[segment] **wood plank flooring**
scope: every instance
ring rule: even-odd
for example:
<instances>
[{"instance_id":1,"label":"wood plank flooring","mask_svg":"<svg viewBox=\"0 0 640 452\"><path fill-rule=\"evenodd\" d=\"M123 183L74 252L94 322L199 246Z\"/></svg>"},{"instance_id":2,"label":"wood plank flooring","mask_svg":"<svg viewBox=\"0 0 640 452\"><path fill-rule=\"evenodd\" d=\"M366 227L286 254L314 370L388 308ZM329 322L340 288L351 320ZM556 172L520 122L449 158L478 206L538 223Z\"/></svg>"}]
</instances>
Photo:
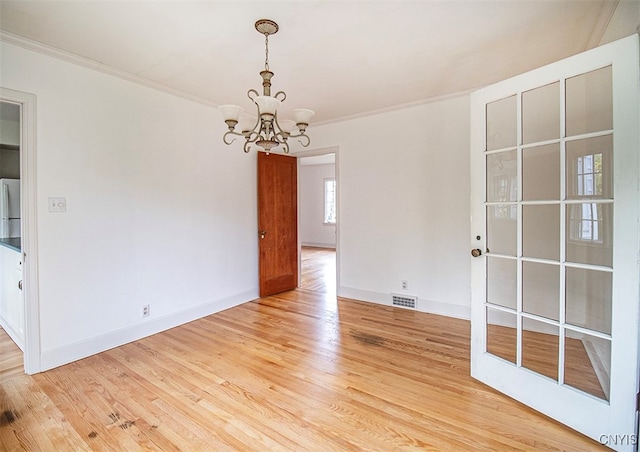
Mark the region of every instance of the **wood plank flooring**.
<instances>
[{"instance_id":1,"label":"wood plank flooring","mask_svg":"<svg viewBox=\"0 0 640 452\"><path fill-rule=\"evenodd\" d=\"M170 330L34 376L18 376L0 384L0 450L66 451L205 450L309 450L313 451L366 450L498 451L529 450L597 451L602 446L475 381L469 375L469 325L466 321L344 299L303 288L244 304Z\"/></svg>"},{"instance_id":2,"label":"wood plank flooring","mask_svg":"<svg viewBox=\"0 0 640 452\"><path fill-rule=\"evenodd\" d=\"M0 327L0 383L20 375L24 375L23 354L22 352L5 331L4 329Z\"/></svg>"},{"instance_id":3,"label":"wood plank flooring","mask_svg":"<svg viewBox=\"0 0 640 452\"><path fill-rule=\"evenodd\" d=\"M336 292L336 253L335 249L312 247L302 247L302 266L300 287L311 291L323 293L335 296Z\"/></svg>"}]
</instances>

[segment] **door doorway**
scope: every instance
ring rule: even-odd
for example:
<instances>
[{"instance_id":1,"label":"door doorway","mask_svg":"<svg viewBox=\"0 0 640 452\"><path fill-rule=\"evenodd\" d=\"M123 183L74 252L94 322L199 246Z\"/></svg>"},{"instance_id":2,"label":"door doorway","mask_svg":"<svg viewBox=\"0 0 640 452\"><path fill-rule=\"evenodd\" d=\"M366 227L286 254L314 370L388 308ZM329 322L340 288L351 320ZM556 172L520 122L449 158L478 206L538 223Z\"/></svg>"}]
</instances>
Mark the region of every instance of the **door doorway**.
<instances>
[{"instance_id":1,"label":"door doorway","mask_svg":"<svg viewBox=\"0 0 640 452\"><path fill-rule=\"evenodd\" d=\"M263 152L258 152L257 157L259 266L259 288L261 297L267 296L294 289L298 286L299 270L299 258L297 226L297 165L295 157L279 154Z\"/></svg>"},{"instance_id":2,"label":"door doorway","mask_svg":"<svg viewBox=\"0 0 640 452\"><path fill-rule=\"evenodd\" d=\"M38 278L38 263L36 225L37 212L36 199L36 95L0 87L0 105L10 104L12 109L18 109L18 141L19 156L20 228L19 244L11 243L17 254L13 272L9 275L12 280L11 285L17 292L20 319L5 325L5 331L11 336L13 332L7 329L22 329L22 334L17 334L18 342L22 337L23 369L28 374L33 374L41 371L40 354L40 336Z\"/></svg>"},{"instance_id":3,"label":"door doorway","mask_svg":"<svg viewBox=\"0 0 640 452\"><path fill-rule=\"evenodd\" d=\"M23 349L25 344L24 325L24 303L20 287L21 283L22 268L20 218L20 180L21 104L4 101L0 102L0 282L0 357L0 382L24 373Z\"/></svg>"},{"instance_id":4,"label":"door doorway","mask_svg":"<svg viewBox=\"0 0 640 452\"><path fill-rule=\"evenodd\" d=\"M637 183L640 176L638 155L640 114L639 59L638 36L631 36L477 91L471 97L472 238L472 334L471 367L472 376L588 436L618 450L633 450L637 441L636 408L638 381L639 253Z\"/></svg>"},{"instance_id":5,"label":"door doorway","mask_svg":"<svg viewBox=\"0 0 640 452\"><path fill-rule=\"evenodd\" d=\"M325 294L335 299L336 295L337 281L338 241L338 199L337 148L303 152L298 154L299 199L298 203L299 221L299 231L301 250L301 269L300 288Z\"/></svg>"}]
</instances>

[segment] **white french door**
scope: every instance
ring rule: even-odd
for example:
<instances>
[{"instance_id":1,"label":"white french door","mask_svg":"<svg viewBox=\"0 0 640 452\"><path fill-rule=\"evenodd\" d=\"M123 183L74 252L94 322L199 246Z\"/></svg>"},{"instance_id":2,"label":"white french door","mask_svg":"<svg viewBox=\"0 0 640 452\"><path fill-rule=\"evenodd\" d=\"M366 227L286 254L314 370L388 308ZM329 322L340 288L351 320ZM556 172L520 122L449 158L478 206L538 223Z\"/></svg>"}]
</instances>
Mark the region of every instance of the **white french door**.
<instances>
[{"instance_id":1,"label":"white french door","mask_svg":"<svg viewBox=\"0 0 640 452\"><path fill-rule=\"evenodd\" d=\"M471 97L472 271L472 327L471 376L616 450L634 450L637 442L636 399L638 388L639 256L640 104L638 35L634 35L474 92Z\"/></svg>"}]
</instances>

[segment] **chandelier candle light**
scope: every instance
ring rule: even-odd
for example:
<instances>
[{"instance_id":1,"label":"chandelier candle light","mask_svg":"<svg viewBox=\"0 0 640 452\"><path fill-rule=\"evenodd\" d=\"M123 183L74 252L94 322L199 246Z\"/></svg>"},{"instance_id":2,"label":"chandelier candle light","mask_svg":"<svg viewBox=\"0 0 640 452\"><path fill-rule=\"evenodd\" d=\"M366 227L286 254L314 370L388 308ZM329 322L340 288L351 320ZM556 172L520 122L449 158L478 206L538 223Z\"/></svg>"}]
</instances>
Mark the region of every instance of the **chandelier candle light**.
<instances>
[{"instance_id":1,"label":"chandelier candle light","mask_svg":"<svg viewBox=\"0 0 640 452\"><path fill-rule=\"evenodd\" d=\"M224 143L229 145L235 141L234 136L245 137L244 152L249 152L253 143L269 152L274 148L282 146L285 154L289 152L288 138L296 138L306 148L310 143L310 139L306 134L306 129L315 111L304 109L293 109L294 120L287 119L279 120L277 114L277 109L286 98L286 94L282 91L277 92L274 96L271 96L271 79L274 73L269 70L268 51L268 36L274 34L279 30L276 22L266 19L260 19L255 24L256 30L265 36L265 69L259 73L263 80L263 96L251 88L246 95L253 101L257 109L258 117L255 122L240 121L239 132L234 131L238 124L242 108L235 105L220 105L219 108L229 129L223 136Z\"/></svg>"}]
</instances>

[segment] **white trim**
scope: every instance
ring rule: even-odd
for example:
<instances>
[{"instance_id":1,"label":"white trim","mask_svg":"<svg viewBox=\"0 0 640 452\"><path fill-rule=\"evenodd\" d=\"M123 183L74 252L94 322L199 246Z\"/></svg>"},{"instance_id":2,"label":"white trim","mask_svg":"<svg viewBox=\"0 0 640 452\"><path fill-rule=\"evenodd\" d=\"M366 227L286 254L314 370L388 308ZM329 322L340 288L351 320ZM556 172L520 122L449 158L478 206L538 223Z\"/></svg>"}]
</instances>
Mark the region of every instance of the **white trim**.
<instances>
[{"instance_id":1,"label":"white trim","mask_svg":"<svg viewBox=\"0 0 640 452\"><path fill-rule=\"evenodd\" d=\"M15 45L23 48L32 51L86 68L90 69L138 84L204 105L218 108L219 104L206 99L149 79L144 77L121 70L87 58L79 56L69 52L4 31L0 30L0 41Z\"/></svg>"},{"instance_id":2,"label":"white trim","mask_svg":"<svg viewBox=\"0 0 640 452\"><path fill-rule=\"evenodd\" d=\"M116 77L201 104L217 108L220 104L206 99L135 74L130 73L75 54L22 37L6 31L0 30L0 40L35 52ZM356 113L312 123L316 126L345 121L414 107L468 95L474 90L481 87L469 89L445 95L431 97L363 112Z\"/></svg>"},{"instance_id":3,"label":"white trim","mask_svg":"<svg viewBox=\"0 0 640 452\"><path fill-rule=\"evenodd\" d=\"M362 118L412 108L465 96L482 87L477 87L468 89L448 94L430 97L408 102L393 105L386 107L338 117L312 123L314 126L327 125L325 124L337 123Z\"/></svg>"},{"instance_id":4,"label":"white trim","mask_svg":"<svg viewBox=\"0 0 640 452\"><path fill-rule=\"evenodd\" d=\"M323 248L336 249L336 244L332 243L328 243L308 242L301 242L301 246L308 247ZM332 226L334 226L333 223Z\"/></svg>"},{"instance_id":5,"label":"white trim","mask_svg":"<svg viewBox=\"0 0 640 452\"><path fill-rule=\"evenodd\" d=\"M585 50L594 48L602 44L602 40L620 2L620 0L616 0L612 1L604 2L596 24L593 29Z\"/></svg>"},{"instance_id":6,"label":"white trim","mask_svg":"<svg viewBox=\"0 0 640 452\"><path fill-rule=\"evenodd\" d=\"M39 299L38 254L37 211L36 117L36 96L31 94L0 87L0 100L21 104L21 142L20 146L21 176L21 211L23 275L23 296L25 308L24 317L25 321L24 358L24 369L27 374L33 374L41 371L41 363Z\"/></svg>"},{"instance_id":7,"label":"white trim","mask_svg":"<svg viewBox=\"0 0 640 452\"><path fill-rule=\"evenodd\" d=\"M258 298L259 296L256 290L251 290L207 303L170 315L156 318L152 317L144 321L134 325L84 340L53 349L44 351L42 355L42 371L47 370L111 349L202 318Z\"/></svg>"},{"instance_id":8,"label":"white trim","mask_svg":"<svg viewBox=\"0 0 640 452\"><path fill-rule=\"evenodd\" d=\"M429 300L418 297L415 310L426 313L461 319L469 321L471 313L470 306L466 305L461 305L439 301ZM343 286L339 286L337 291L339 297L374 303L388 306L392 306L392 297L390 293L382 293Z\"/></svg>"}]
</instances>

